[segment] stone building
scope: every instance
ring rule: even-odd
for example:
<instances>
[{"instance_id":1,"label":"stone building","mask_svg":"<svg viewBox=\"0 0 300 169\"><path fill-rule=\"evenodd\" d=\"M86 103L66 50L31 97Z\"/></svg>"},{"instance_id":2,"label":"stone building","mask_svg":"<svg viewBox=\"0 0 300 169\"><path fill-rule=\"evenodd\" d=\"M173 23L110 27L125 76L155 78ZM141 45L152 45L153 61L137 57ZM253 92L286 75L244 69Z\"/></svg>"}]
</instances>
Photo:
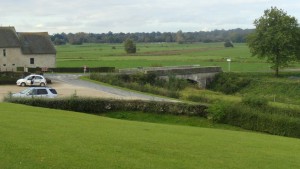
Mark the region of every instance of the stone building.
<instances>
[{"instance_id":1,"label":"stone building","mask_svg":"<svg viewBox=\"0 0 300 169\"><path fill-rule=\"evenodd\" d=\"M43 68L51 68L55 67L56 59L56 51L54 46L49 37L48 32L16 32L15 27L0 27L0 71L13 71L22 70L26 71L28 67L29 68L34 68L38 67Z\"/></svg>"}]
</instances>

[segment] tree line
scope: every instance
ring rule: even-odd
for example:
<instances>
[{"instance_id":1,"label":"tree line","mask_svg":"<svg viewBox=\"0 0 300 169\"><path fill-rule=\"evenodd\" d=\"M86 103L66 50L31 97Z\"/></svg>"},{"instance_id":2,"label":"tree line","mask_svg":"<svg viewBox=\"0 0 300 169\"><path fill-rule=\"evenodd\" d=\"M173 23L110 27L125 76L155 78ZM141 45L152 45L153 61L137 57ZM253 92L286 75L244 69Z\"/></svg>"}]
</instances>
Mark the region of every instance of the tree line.
<instances>
[{"instance_id":1,"label":"tree line","mask_svg":"<svg viewBox=\"0 0 300 169\"><path fill-rule=\"evenodd\" d=\"M242 43L246 42L246 36L255 30L251 29L244 29L236 28L238 29L224 30L203 31L193 32L184 32L180 30L177 32L155 32L147 33L143 32L139 33L115 33L111 32L105 33L86 33L82 32L74 33L59 33L51 35L51 39L55 45L62 45L68 43L78 45L85 43L123 43L127 39L132 39L134 42L139 43L167 42L187 43L202 42L206 43L213 42L221 42L230 41L234 43Z\"/></svg>"}]
</instances>

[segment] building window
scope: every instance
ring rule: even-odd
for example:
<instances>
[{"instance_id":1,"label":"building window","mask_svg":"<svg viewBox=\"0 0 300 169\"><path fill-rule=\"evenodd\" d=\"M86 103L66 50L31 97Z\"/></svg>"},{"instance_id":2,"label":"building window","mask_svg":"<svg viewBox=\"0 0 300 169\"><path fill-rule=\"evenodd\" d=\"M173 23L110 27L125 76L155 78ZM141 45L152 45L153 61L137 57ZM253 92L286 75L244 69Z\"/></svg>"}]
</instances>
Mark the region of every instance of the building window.
<instances>
[{"instance_id":1,"label":"building window","mask_svg":"<svg viewBox=\"0 0 300 169\"><path fill-rule=\"evenodd\" d=\"M3 55L5 58L6 54L6 49L3 49Z\"/></svg>"},{"instance_id":2,"label":"building window","mask_svg":"<svg viewBox=\"0 0 300 169\"><path fill-rule=\"evenodd\" d=\"M34 58L30 58L30 64L34 64Z\"/></svg>"}]
</instances>

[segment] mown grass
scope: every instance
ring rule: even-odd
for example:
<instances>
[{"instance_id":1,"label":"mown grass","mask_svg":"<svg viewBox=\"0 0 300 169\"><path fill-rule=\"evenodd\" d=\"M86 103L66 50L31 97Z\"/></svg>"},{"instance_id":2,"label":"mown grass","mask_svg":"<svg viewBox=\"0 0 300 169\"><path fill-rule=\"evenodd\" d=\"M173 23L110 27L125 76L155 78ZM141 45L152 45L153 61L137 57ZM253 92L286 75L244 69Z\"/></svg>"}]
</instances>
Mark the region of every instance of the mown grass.
<instances>
[{"instance_id":1,"label":"mown grass","mask_svg":"<svg viewBox=\"0 0 300 169\"><path fill-rule=\"evenodd\" d=\"M224 71L229 71L228 66L227 57L232 59L230 71L246 72L253 71L255 72L260 71L270 71L270 64L263 60L257 59L256 57L252 57L246 44L235 44L235 48L224 48L223 43L198 43L188 44L166 43L142 43L137 45L137 53L133 55L127 55L124 50L123 44L95 44L73 45L69 45L57 46L57 67L81 67L86 64L89 67L102 67L106 66L110 67L123 68L149 67L156 66L169 66L190 65L213 66L221 66ZM299 67L296 63L292 66Z\"/></svg>"},{"instance_id":2,"label":"mown grass","mask_svg":"<svg viewBox=\"0 0 300 169\"><path fill-rule=\"evenodd\" d=\"M166 114L157 114L142 112L132 112L124 111L120 112L114 112L104 113L100 115L102 116L119 119L135 121L146 122L156 123L163 124L169 124L178 125L189 126L200 127L209 128L224 129L240 131L245 131L245 130L238 127L235 127L230 125L215 123L206 119L206 118L195 116L177 116Z\"/></svg>"},{"instance_id":3,"label":"mown grass","mask_svg":"<svg viewBox=\"0 0 300 169\"><path fill-rule=\"evenodd\" d=\"M41 168L150 168L175 168L242 168L253 168L257 169L262 168L270 168L274 169L279 168L300 168L300 141L297 139L254 133L194 127L171 125L167 125L111 119L93 115L25 106L8 103L0 103L0 131L1 135L0 142L0 164L1 168L26 168L30 169Z\"/></svg>"}]
</instances>

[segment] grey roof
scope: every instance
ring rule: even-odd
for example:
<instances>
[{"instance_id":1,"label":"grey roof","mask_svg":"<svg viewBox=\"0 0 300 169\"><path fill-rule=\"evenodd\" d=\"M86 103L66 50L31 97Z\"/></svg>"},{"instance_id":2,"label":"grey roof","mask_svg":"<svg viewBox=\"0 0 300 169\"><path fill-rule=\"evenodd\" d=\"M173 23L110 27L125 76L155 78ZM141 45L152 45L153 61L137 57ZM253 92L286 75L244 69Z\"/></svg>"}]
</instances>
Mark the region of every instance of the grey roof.
<instances>
[{"instance_id":1,"label":"grey roof","mask_svg":"<svg viewBox=\"0 0 300 169\"><path fill-rule=\"evenodd\" d=\"M26 55L27 54L56 54L56 50L50 39L50 38L47 32L29 33L22 32L18 33L21 44L22 53Z\"/></svg>"},{"instance_id":2,"label":"grey roof","mask_svg":"<svg viewBox=\"0 0 300 169\"><path fill-rule=\"evenodd\" d=\"M24 55L31 54L56 54L56 50L52 42L51 41L49 36L47 32L35 32L31 33L27 32L23 32L17 33L14 27L0 27L0 48L21 48L21 50Z\"/></svg>"},{"instance_id":3,"label":"grey roof","mask_svg":"<svg viewBox=\"0 0 300 169\"><path fill-rule=\"evenodd\" d=\"M14 27L0 27L0 48L9 48L20 47L20 42L17 35Z\"/></svg>"}]
</instances>

